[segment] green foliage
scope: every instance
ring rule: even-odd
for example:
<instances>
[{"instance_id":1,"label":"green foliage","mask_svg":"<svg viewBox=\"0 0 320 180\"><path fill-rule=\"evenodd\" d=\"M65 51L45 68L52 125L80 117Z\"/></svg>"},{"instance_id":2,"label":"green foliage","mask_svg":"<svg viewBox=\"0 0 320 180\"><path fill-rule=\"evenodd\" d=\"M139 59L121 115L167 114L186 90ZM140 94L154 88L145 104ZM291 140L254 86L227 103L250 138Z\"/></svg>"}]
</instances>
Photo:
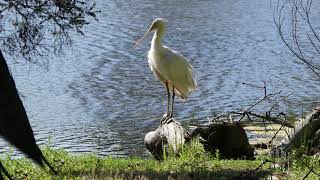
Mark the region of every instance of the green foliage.
<instances>
[{"instance_id":1,"label":"green foliage","mask_svg":"<svg viewBox=\"0 0 320 180\"><path fill-rule=\"evenodd\" d=\"M296 150L292 152L289 156L289 160L290 164L291 165L290 170L292 173L292 174L291 178L294 179L304 177L311 169L317 173L320 173L320 158L315 156L310 156L304 155L300 152L306 147L302 147L302 149L296 149ZM308 177L308 179L319 179L320 177L315 174L312 171Z\"/></svg>"},{"instance_id":2,"label":"green foliage","mask_svg":"<svg viewBox=\"0 0 320 180\"><path fill-rule=\"evenodd\" d=\"M59 171L58 179L122 179L145 178L152 179L156 178L161 179L166 179L169 177L176 179L212 179L212 177L220 179L250 178L265 178L271 173L288 173L288 168L277 168L273 170L269 169L270 164L266 163L257 169L268 157L260 157L253 161L245 160L229 160L219 159L219 153L212 155L207 153L199 142L195 141L190 144L185 145L176 156L169 152L165 160L160 162L152 158L148 158L144 159L139 157L133 157L123 158L107 156L108 157L102 157L95 154L84 154L78 155L69 153L63 150L53 150L47 146L42 149L45 155L57 171ZM2 162L15 179L52 179L53 175L49 173L48 167L44 170L30 162L30 160L23 158L13 159L9 153L2 157ZM292 160L289 178L302 177L308 172L308 168L304 166L297 160ZM319 159L307 157L306 163L310 165L317 162L320 167ZM315 177L315 174L310 174L310 177ZM283 161L281 158L279 162Z\"/></svg>"}]
</instances>

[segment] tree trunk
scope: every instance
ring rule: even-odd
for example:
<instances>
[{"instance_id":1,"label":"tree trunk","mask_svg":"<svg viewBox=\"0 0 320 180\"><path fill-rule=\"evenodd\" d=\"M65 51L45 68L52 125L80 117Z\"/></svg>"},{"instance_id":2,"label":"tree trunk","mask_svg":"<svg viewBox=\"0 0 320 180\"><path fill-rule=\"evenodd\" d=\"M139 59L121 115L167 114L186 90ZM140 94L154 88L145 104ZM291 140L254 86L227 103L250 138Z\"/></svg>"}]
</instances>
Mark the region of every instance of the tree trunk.
<instances>
[{"instance_id":1,"label":"tree trunk","mask_svg":"<svg viewBox=\"0 0 320 180\"><path fill-rule=\"evenodd\" d=\"M11 75L2 52L0 50L0 135L4 137L8 141L24 153L26 154L37 163L43 167L43 160L47 165L47 162L38 146L37 146L32 129L29 122L25 109L17 91L13 77ZM50 168L52 167L48 164Z\"/></svg>"}]
</instances>

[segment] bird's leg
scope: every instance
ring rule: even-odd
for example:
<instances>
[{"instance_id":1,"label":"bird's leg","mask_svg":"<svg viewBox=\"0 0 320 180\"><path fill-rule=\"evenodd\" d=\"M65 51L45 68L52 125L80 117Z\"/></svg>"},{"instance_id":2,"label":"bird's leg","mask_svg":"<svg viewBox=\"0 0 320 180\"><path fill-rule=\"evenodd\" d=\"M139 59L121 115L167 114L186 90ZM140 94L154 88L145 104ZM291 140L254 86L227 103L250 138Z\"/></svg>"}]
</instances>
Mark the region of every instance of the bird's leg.
<instances>
[{"instance_id":1,"label":"bird's leg","mask_svg":"<svg viewBox=\"0 0 320 180\"><path fill-rule=\"evenodd\" d=\"M175 89L173 85L172 86L172 103L170 117L171 119L173 117L174 103L175 93Z\"/></svg>"},{"instance_id":2,"label":"bird's leg","mask_svg":"<svg viewBox=\"0 0 320 180\"><path fill-rule=\"evenodd\" d=\"M167 115L165 116L169 117L170 115L170 109L169 111L170 107L170 94L168 82L166 82L167 96Z\"/></svg>"},{"instance_id":3,"label":"bird's leg","mask_svg":"<svg viewBox=\"0 0 320 180\"><path fill-rule=\"evenodd\" d=\"M168 82L166 82L167 96L167 111L166 113L162 118L160 122L161 124L165 124L169 118L170 116L170 111L169 113L170 105L170 94Z\"/></svg>"}]
</instances>

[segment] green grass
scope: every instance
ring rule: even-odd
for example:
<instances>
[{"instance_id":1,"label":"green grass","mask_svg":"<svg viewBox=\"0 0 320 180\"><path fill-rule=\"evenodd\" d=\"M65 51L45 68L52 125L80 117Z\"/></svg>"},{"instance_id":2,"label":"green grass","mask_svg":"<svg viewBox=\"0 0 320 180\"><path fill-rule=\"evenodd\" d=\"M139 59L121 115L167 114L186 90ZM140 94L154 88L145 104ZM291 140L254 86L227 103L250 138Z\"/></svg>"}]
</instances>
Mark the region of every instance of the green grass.
<instances>
[{"instance_id":1,"label":"green grass","mask_svg":"<svg viewBox=\"0 0 320 180\"><path fill-rule=\"evenodd\" d=\"M220 160L218 154L212 155L206 153L198 142L194 142L190 145L186 146L178 156L170 156L161 162L155 161L152 157L148 158L130 157L126 158L104 157L100 157L94 154L75 155L62 150L53 150L47 147L42 149L45 155L59 173L58 177L50 174L48 169L43 170L25 158L13 159L8 155L2 158L2 162L14 179L156 179L166 179L170 178L177 179L212 179L213 177L216 179L249 179L266 178L272 174L291 179L301 179L309 170L296 158L290 162L289 169L285 167L270 168L271 163L266 163L259 168L258 167L266 160L271 158L269 156L259 157L255 160ZM312 157L303 157L305 163L315 166L319 172L320 163L320 159ZM280 159L272 159L278 163L288 165L287 161ZM319 177L310 172L309 179L318 179Z\"/></svg>"}]
</instances>

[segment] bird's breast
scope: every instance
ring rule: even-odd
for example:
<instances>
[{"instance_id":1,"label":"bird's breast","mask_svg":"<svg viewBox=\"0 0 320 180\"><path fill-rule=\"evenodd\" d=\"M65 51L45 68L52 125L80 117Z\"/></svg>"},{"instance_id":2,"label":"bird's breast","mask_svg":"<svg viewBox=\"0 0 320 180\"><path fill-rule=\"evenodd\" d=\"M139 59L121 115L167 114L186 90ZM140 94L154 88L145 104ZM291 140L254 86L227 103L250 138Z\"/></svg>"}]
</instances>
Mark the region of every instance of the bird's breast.
<instances>
[{"instance_id":1,"label":"bird's breast","mask_svg":"<svg viewBox=\"0 0 320 180\"><path fill-rule=\"evenodd\" d=\"M161 62L161 54L156 51L152 50L150 50L148 54L148 62L150 66L153 65L154 67L159 66L159 65Z\"/></svg>"},{"instance_id":2,"label":"bird's breast","mask_svg":"<svg viewBox=\"0 0 320 180\"><path fill-rule=\"evenodd\" d=\"M167 61L163 58L163 54L157 51L151 50L150 50L148 54L148 61L150 68L153 72L156 71L160 72L161 73L165 73L167 69L166 66L166 62L164 61ZM155 76L157 76L156 73Z\"/></svg>"}]
</instances>

